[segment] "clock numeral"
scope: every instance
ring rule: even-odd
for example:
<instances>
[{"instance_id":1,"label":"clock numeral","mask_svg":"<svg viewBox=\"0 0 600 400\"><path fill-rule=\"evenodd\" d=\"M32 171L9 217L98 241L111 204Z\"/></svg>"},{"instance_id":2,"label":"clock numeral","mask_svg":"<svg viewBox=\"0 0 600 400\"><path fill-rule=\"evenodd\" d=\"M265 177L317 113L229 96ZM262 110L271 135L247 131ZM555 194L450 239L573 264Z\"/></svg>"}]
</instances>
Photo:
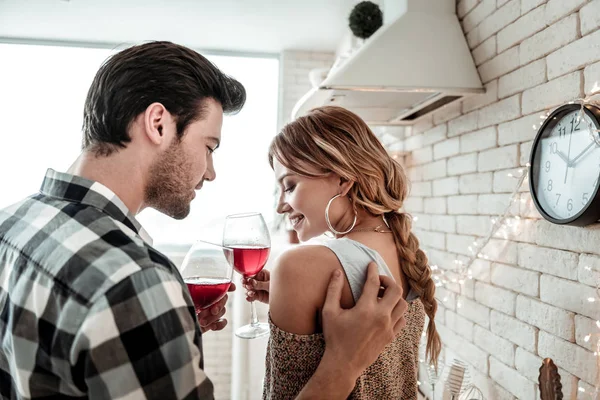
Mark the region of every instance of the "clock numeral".
<instances>
[{"instance_id":1,"label":"clock numeral","mask_svg":"<svg viewBox=\"0 0 600 400\"><path fill-rule=\"evenodd\" d=\"M548 173L550 171L551 163L550 161L546 161L545 166L545 172Z\"/></svg>"},{"instance_id":2,"label":"clock numeral","mask_svg":"<svg viewBox=\"0 0 600 400\"><path fill-rule=\"evenodd\" d=\"M552 191L553 185L553 181L550 179L548 182L547 189L548 191Z\"/></svg>"},{"instance_id":3,"label":"clock numeral","mask_svg":"<svg viewBox=\"0 0 600 400\"><path fill-rule=\"evenodd\" d=\"M571 124L571 133L575 131L579 131L580 130L579 128L581 121L582 120L576 121L575 117L574 116L570 122Z\"/></svg>"},{"instance_id":4,"label":"clock numeral","mask_svg":"<svg viewBox=\"0 0 600 400\"><path fill-rule=\"evenodd\" d=\"M583 193L582 203L583 205L587 204L589 200L588 193Z\"/></svg>"},{"instance_id":5,"label":"clock numeral","mask_svg":"<svg viewBox=\"0 0 600 400\"><path fill-rule=\"evenodd\" d=\"M567 207L568 211L572 211L573 207L573 200L571 199L569 199L567 203Z\"/></svg>"},{"instance_id":6,"label":"clock numeral","mask_svg":"<svg viewBox=\"0 0 600 400\"><path fill-rule=\"evenodd\" d=\"M560 127L559 125L559 137L566 136L566 127Z\"/></svg>"},{"instance_id":7,"label":"clock numeral","mask_svg":"<svg viewBox=\"0 0 600 400\"><path fill-rule=\"evenodd\" d=\"M557 148L558 146L557 142L553 142L551 143L550 144L550 153L552 154L556 154L558 150Z\"/></svg>"},{"instance_id":8,"label":"clock numeral","mask_svg":"<svg viewBox=\"0 0 600 400\"><path fill-rule=\"evenodd\" d=\"M556 205L554 206L558 206L558 205L561 195L562 194L558 193L556 194L557 198Z\"/></svg>"}]
</instances>

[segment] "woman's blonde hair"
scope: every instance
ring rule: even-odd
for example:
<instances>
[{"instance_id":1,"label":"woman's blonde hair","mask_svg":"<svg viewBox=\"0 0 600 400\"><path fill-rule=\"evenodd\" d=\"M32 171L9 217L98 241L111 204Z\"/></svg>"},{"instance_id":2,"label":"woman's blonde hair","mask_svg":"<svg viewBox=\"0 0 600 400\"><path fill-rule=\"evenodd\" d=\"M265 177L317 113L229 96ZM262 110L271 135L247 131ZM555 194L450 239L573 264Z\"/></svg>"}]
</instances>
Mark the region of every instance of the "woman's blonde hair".
<instances>
[{"instance_id":1,"label":"woman's blonde hair","mask_svg":"<svg viewBox=\"0 0 600 400\"><path fill-rule=\"evenodd\" d=\"M341 107L327 106L314 109L309 113L286 125L272 142L269 151L269 161L272 167L274 158L291 171L309 177L322 177L332 172L344 179L355 182L348 194L353 207L361 207L374 216L384 216L392 230L402 271L407 278L411 288L419 295L428 317L426 354L429 360L437 366L437 361L441 348L441 341L437 332L434 318L437 310L437 302L435 298L435 285L432 279L427 257L419 247L418 239L411 232L412 219L407 213L398 212L409 192L409 182L401 165L392 159L365 122L357 115Z\"/></svg>"}]
</instances>

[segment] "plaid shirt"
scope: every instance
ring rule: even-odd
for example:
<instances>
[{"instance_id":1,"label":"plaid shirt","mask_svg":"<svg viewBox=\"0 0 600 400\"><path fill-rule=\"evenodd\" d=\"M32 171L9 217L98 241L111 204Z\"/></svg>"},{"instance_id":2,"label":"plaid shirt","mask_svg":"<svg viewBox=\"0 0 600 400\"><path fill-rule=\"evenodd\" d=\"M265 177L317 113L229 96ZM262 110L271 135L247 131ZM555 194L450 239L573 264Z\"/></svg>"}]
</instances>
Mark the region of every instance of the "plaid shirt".
<instances>
[{"instance_id":1,"label":"plaid shirt","mask_svg":"<svg viewBox=\"0 0 600 400\"><path fill-rule=\"evenodd\" d=\"M201 334L191 298L177 269L165 256L153 249L146 234L121 200L105 186L79 177L48 170L40 192L0 212L0 399L72 398L113 399L213 399L213 385L203 372Z\"/></svg>"}]
</instances>

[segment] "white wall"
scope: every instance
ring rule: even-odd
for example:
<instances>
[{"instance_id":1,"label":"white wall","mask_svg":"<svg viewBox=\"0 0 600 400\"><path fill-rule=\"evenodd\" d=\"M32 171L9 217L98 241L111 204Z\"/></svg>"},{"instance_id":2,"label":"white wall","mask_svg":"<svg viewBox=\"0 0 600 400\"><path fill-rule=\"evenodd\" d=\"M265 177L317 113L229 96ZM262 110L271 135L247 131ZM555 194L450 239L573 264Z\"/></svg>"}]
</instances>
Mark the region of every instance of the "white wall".
<instances>
[{"instance_id":1,"label":"white wall","mask_svg":"<svg viewBox=\"0 0 600 400\"><path fill-rule=\"evenodd\" d=\"M468 255L467 246L488 231L491 218L505 207L516 181L507 175L527 163L532 142L542 114L556 106L589 93L600 80L600 0L458 0L457 11L487 93L447 107L417 125L404 143L409 153L404 162L414 186L405 208L419 218L414 228L432 263L442 268L451 268L454 259ZM521 188L520 228L506 240L496 240L483 251L490 259L477 261L476 279L463 286L452 284L438 290L439 307L437 322L443 341L445 359L459 358L469 362L472 379L490 399L539 399L537 381L542 358L551 357L560 368L565 398L590 398L576 390L579 385L590 391L598 370L592 347L596 340L584 341L585 334L598 330L593 323L600 318L600 306L587 301L600 279L599 224L584 228L562 227L548 223L536 212L526 185Z\"/></svg>"}]
</instances>

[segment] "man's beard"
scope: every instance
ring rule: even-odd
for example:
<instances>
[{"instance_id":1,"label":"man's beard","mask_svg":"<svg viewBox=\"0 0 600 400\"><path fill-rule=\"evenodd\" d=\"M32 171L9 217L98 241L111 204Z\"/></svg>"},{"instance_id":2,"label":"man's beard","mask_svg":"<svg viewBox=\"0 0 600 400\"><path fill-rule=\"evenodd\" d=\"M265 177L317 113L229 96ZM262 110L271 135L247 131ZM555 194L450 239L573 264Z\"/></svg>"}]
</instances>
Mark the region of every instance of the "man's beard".
<instances>
[{"instance_id":1,"label":"man's beard","mask_svg":"<svg viewBox=\"0 0 600 400\"><path fill-rule=\"evenodd\" d=\"M175 219L179 220L184 218L190 213L190 203L192 199L192 193L190 189L191 184L186 176L191 172L192 166L186 159L183 147L180 145L180 141L175 139L159 160L153 164L150 170L150 178L145 190L145 203L149 206Z\"/></svg>"}]
</instances>

